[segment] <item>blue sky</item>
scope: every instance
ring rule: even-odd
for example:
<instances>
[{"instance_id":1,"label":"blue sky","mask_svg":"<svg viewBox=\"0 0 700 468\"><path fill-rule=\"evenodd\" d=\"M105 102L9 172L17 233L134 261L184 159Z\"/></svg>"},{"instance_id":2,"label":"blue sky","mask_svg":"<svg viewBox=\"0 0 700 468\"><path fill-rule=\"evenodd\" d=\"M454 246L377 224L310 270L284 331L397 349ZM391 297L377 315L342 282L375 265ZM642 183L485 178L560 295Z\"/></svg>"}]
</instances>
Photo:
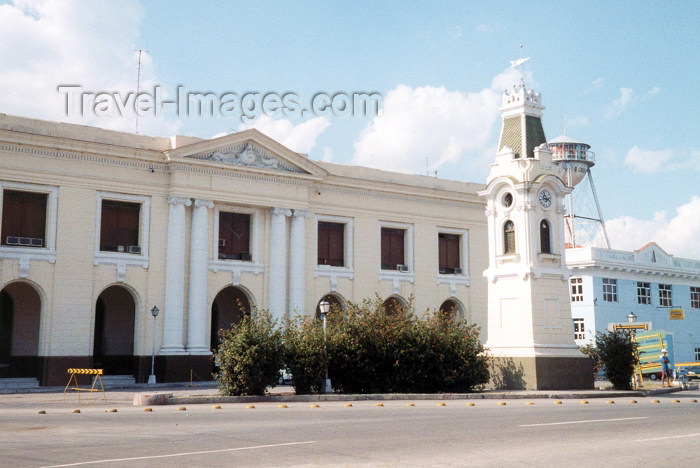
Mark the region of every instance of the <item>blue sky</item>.
<instances>
[{"instance_id":1,"label":"blue sky","mask_svg":"<svg viewBox=\"0 0 700 468\"><path fill-rule=\"evenodd\" d=\"M251 123L229 116L183 116L171 111L139 117L139 132L164 136L183 134L210 138L253 126L312 159L402 171L484 183L497 146L501 92L519 78L508 64L522 54L532 59L524 65L526 84L543 95L545 133L550 140L565 131L568 136L590 144L597 157L593 175L613 248L633 250L653 240L675 256L700 258L700 116L697 78L700 74L700 3L694 1L664 2L638 1L602 2L522 1L478 2L180 2L176 1L64 2L26 0L0 3L0 112L135 132L134 112L124 116L66 115L63 95L56 90L59 85L75 85L96 93L128 93L136 90L137 50L143 49L140 91L161 87L168 98L176 95L178 85L191 92L296 94L304 103L317 93L379 92L383 97L382 117L262 115Z\"/></svg>"}]
</instances>

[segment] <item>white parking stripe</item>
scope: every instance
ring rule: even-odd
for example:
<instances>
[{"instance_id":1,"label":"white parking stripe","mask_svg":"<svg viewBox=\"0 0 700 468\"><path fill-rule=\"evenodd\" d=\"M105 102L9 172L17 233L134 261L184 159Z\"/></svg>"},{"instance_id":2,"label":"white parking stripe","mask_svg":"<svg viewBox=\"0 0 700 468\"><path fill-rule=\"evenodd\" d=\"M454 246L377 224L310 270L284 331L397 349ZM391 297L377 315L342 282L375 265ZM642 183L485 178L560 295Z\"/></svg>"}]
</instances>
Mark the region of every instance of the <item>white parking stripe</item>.
<instances>
[{"instance_id":1,"label":"white parking stripe","mask_svg":"<svg viewBox=\"0 0 700 468\"><path fill-rule=\"evenodd\" d=\"M700 436L700 433L693 433L695 434L691 434L672 436L668 436L655 438L643 439L638 439L634 441L636 442L643 442L656 441L672 439L685 438L692 437L696 437Z\"/></svg>"},{"instance_id":2,"label":"white parking stripe","mask_svg":"<svg viewBox=\"0 0 700 468\"><path fill-rule=\"evenodd\" d=\"M549 423L531 424L519 425L519 427L526 427L547 426L577 424L593 423L602 422L625 421L629 420L648 419L647 417L632 417L628 418L602 419L561 422Z\"/></svg>"},{"instance_id":3,"label":"white parking stripe","mask_svg":"<svg viewBox=\"0 0 700 468\"><path fill-rule=\"evenodd\" d=\"M317 441L305 441L303 442L295 442L245 447L205 451L189 452L161 455L136 457L113 459L107 459L73 463L66 464L45 466L40 468L52 468L67 467L105 463L110 463L128 461L143 460L165 458L206 454L238 451L289 446L315 443Z\"/></svg>"}]
</instances>

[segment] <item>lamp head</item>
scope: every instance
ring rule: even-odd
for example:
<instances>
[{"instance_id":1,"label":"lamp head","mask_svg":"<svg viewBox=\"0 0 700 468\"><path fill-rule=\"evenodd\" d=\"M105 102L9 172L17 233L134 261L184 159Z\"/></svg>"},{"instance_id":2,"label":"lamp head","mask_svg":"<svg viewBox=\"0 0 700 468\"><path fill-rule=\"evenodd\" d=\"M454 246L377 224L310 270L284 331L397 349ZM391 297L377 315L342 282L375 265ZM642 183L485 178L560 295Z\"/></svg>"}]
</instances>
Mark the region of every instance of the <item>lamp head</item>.
<instances>
[{"instance_id":1,"label":"lamp head","mask_svg":"<svg viewBox=\"0 0 700 468\"><path fill-rule=\"evenodd\" d=\"M154 318L156 318L158 316L159 312L159 308L156 306L155 306L151 309L151 313Z\"/></svg>"},{"instance_id":2,"label":"lamp head","mask_svg":"<svg viewBox=\"0 0 700 468\"><path fill-rule=\"evenodd\" d=\"M319 308L321 315L325 315L329 312L330 308L330 304L329 301L324 298L319 304Z\"/></svg>"},{"instance_id":3,"label":"lamp head","mask_svg":"<svg viewBox=\"0 0 700 468\"><path fill-rule=\"evenodd\" d=\"M637 317L635 313L634 315L634 312L630 312L627 316L628 322L632 323L636 321Z\"/></svg>"}]
</instances>

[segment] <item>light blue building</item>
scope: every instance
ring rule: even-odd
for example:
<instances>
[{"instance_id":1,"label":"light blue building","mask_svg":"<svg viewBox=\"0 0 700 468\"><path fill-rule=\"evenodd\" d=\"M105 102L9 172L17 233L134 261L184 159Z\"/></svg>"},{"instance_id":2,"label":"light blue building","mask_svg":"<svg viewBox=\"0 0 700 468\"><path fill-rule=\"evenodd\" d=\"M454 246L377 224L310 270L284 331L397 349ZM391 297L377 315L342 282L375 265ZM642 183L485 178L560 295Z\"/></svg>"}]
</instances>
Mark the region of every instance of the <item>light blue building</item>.
<instances>
[{"instance_id":1,"label":"light blue building","mask_svg":"<svg viewBox=\"0 0 700 468\"><path fill-rule=\"evenodd\" d=\"M671 337L669 350L676 362L700 361L700 261L674 257L652 242L633 252L591 247L570 248L566 250L566 262L571 271L570 283L572 314L576 344L584 345L594 340L596 332L611 330L614 323L627 323L631 312L636 316L635 321L647 323L650 330L664 331Z\"/></svg>"}]
</instances>

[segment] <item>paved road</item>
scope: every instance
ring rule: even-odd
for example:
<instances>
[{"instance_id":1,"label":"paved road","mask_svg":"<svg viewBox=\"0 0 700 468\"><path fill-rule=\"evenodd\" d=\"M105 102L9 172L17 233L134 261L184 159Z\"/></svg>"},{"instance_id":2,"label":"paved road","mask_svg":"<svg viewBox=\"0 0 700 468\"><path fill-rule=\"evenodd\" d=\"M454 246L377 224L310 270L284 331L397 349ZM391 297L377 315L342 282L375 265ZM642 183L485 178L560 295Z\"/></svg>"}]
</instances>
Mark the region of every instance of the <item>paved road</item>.
<instances>
[{"instance_id":1,"label":"paved road","mask_svg":"<svg viewBox=\"0 0 700 468\"><path fill-rule=\"evenodd\" d=\"M153 407L151 412L125 404L113 408L108 405L72 405L82 411L78 415L67 405L49 406L44 415L27 406L0 409L0 466L23 467L161 467L376 466L380 467L471 466L699 466L700 454L700 392L694 391L638 399L631 404L632 398L590 399L586 405L577 400L534 399L530 400L450 400L440 407L437 401L385 401L381 407L373 401L319 403L318 409L307 403L290 403L283 409L276 403L256 403L254 409L245 404L222 404L219 410L210 405L168 406Z\"/></svg>"}]
</instances>

